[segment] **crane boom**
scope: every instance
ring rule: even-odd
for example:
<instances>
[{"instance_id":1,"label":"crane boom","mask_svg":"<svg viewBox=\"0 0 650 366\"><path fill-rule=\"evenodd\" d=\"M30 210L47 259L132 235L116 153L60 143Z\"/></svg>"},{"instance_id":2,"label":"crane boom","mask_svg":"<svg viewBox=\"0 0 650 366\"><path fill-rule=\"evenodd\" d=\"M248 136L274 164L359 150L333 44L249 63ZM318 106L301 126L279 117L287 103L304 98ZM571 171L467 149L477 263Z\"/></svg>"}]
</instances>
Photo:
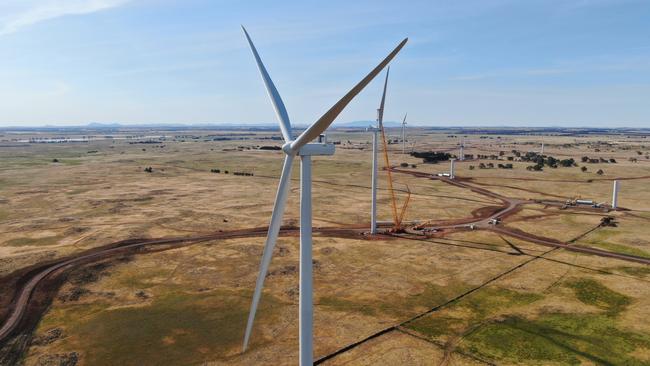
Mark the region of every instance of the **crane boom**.
<instances>
[{"instance_id":1,"label":"crane boom","mask_svg":"<svg viewBox=\"0 0 650 366\"><path fill-rule=\"evenodd\" d=\"M399 228L399 219L397 211L397 205L396 198L393 186L391 170L390 161L389 161L387 145L383 123L380 122L379 125L381 133L382 138L383 152L388 179L389 190L391 195L391 205L393 217L393 221L395 226L395 230Z\"/></svg>"}]
</instances>

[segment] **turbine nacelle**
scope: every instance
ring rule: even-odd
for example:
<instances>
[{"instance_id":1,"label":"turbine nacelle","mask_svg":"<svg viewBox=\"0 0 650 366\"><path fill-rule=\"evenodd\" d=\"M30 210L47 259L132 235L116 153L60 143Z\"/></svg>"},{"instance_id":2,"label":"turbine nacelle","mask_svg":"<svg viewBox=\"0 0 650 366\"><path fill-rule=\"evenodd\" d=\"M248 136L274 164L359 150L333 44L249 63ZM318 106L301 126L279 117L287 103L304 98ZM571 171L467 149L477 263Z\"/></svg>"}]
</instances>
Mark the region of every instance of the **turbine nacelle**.
<instances>
[{"instance_id":1,"label":"turbine nacelle","mask_svg":"<svg viewBox=\"0 0 650 366\"><path fill-rule=\"evenodd\" d=\"M299 150L298 155L301 156L329 156L335 154L335 145L330 143L322 143L316 142L318 143L309 143L305 145Z\"/></svg>"},{"instance_id":2,"label":"turbine nacelle","mask_svg":"<svg viewBox=\"0 0 650 366\"><path fill-rule=\"evenodd\" d=\"M286 154L292 156L327 156L334 155L335 151L335 145L331 143L323 142L319 142L309 143L301 147L297 152L292 149L292 142L294 141L289 141L282 146L282 151Z\"/></svg>"}]
</instances>

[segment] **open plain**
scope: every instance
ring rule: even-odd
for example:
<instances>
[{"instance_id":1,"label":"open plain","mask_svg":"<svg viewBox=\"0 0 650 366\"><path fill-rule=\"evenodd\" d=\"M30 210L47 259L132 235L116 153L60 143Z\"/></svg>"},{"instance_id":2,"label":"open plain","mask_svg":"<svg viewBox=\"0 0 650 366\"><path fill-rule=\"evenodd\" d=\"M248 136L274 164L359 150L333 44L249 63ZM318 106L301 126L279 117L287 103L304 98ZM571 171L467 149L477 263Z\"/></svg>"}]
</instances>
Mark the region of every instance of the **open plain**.
<instances>
[{"instance_id":1,"label":"open plain","mask_svg":"<svg viewBox=\"0 0 650 366\"><path fill-rule=\"evenodd\" d=\"M650 365L650 182L649 131L535 130L511 129L474 130L409 128L406 155L399 143L389 144L390 167L380 166L378 201L382 233L369 236L371 135L359 129L335 129L327 138L337 143L335 156L314 159L314 250L315 360L322 365L583 364ZM298 355L298 271L299 169L295 168L287 211L262 299L249 351L241 353L243 335L281 165L282 151L268 152L281 146L277 130L253 129L133 129L125 130L0 131L0 364L51 365L207 365L296 364ZM399 206L411 192L403 232L389 232L392 220L385 169L392 169ZM438 174L448 172L450 162L425 163L410 152L445 152L457 156L461 136L464 140L466 160L455 162L455 180ZM526 161L526 155L575 161L534 170L535 161ZM614 179L620 183L618 210L610 207ZM387 129L389 140L397 142L399 130ZM594 201L588 205L576 204L576 200Z\"/></svg>"}]
</instances>

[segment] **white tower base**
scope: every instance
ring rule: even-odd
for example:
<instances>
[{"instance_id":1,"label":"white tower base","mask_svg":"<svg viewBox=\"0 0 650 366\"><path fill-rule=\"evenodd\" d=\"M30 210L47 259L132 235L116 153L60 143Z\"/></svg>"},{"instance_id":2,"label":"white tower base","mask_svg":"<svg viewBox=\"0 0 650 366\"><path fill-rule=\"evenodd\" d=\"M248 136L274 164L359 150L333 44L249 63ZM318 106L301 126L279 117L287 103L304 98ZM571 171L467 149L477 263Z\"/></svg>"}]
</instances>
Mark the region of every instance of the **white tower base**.
<instances>
[{"instance_id":1,"label":"white tower base","mask_svg":"<svg viewBox=\"0 0 650 366\"><path fill-rule=\"evenodd\" d=\"M611 205L613 209L617 209L617 200L619 184L618 180L614 180L613 185L612 203Z\"/></svg>"},{"instance_id":2,"label":"white tower base","mask_svg":"<svg viewBox=\"0 0 650 366\"><path fill-rule=\"evenodd\" d=\"M449 173L450 179L454 179L455 175L454 174L454 167L455 159L451 159L450 162L450 171Z\"/></svg>"}]
</instances>

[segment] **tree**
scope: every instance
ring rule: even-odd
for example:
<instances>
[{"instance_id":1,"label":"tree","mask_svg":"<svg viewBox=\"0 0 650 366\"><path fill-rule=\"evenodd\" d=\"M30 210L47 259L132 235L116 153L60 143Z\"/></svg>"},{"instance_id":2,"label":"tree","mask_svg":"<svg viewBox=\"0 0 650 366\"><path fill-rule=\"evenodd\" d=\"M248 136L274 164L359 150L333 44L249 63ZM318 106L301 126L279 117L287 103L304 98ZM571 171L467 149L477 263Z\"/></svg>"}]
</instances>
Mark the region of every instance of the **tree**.
<instances>
[{"instance_id":1,"label":"tree","mask_svg":"<svg viewBox=\"0 0 650 366\"><path fill-rule=\"evenodd\" d=\"M601 169L600 169L595 173L599 175L603 175L604 173L605 172Z\"/></svg>"},{"instance_id":2,"label":"tree","mask_svg":"<svg viewBox=\"0 0 650 366\"><path fill-rule=\"evenodd\" d=\"M469 170L474 170L475 168L475 166L474 165L470 165L469 168Z\"/></svg>"},{"instance_id":3,"label":"tree","mask_svg":"<svg viewBox=\"0 0 650 366\"><path fill-rule=\"evenodd\" d=\"M575 160L571 158L572 159L564 159L559 161L559 164L563 167L570 167L574 165L575 164Z\"/></svg>"},{"instance_id":4,"label":"tree","mask_svg":"<svg viewBox=\"0 0 650 366\"><path fill-rule=\"evenodd\" d=\"M152 173L153 171L152 167L146 167L144 170L145 172Z\"/></svg>"},{"instance_id":5,"label":"tree","mask_svg":"<svg viewBox=\"0 0 650 366\"><path fill-rule=\"evenodd\" d=\"M587 162L591 159L589 157L585 156L584 155L581 159L582 162L585 163L583 162Z\"/></svg>"},{"instance_id":6,"label":"tree","mask_svg":"<svg viewBox=\"0 0 650 366\"><path fill-rule=\"evenodd\" d=\"M486 167L486 165L484 163L480 163L479 165L479 169L485 169Z\"/></svg>"},{"instance_id":7,"label":"tree","mask_svg":"<svg viewBox=\"0 0 650 366\"><path fill-rule=\"evenodd\" d=\"M582 166L581 169L582 172L586 172L587 171L587 167L586 166Z\"/></svg>"}]
</instances>

